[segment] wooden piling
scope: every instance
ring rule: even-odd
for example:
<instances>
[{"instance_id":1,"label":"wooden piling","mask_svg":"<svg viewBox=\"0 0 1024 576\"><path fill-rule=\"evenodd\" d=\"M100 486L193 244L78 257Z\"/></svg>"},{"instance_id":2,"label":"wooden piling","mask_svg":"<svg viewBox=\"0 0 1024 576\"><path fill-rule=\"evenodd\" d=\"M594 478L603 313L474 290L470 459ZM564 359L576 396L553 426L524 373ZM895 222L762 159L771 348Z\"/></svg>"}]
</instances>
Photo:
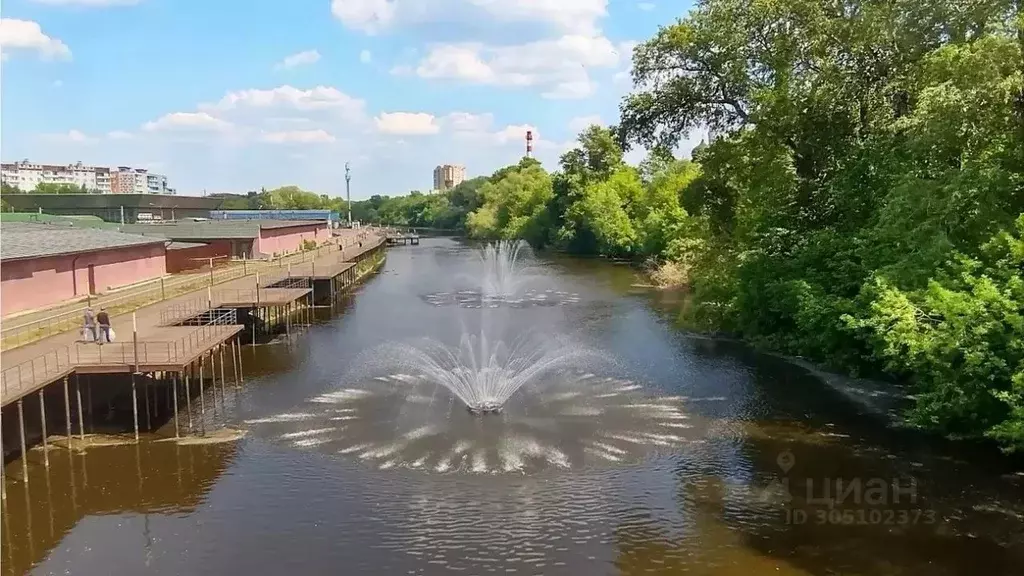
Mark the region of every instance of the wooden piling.
<instances>
[{"instance_id":1,"label":"wooden piling","mask_svg":"<svg viewBox=\"0 0 1024 576\"><path fill-rule=\"evenodd\" d=\"M143 381L143 392L145 406L146 426L147 431L152 431L152 427L150 399L150 386L152 374Z\"/></svg>"},{"instance_id":2,"label":"wooden piling","mask_svg":"<svg viewBox=\"0 0 1024 576\"><path fill-rule=\"evenodd\" d=\"M235 383L236 389L240 386L240 375L238 371L237 354L237 339L233 339L231 343L230 353L232 358L233 368L232 372L234 376Z\"/></svg>"},{"instance_id":3,"label":"wooden piling","mask_svg":"<svg viewBox=\"0 0 1024 576\"><path fill-rule=\"evenodd\" d=\"M3 464L2 459L0 459L0 499L6 500L6 480L5 467ZM6 453L2 450L3 444L2 427L2 410L0 410L0 451L5 457ZM11 533L6 528L8 535ZM5 512L4 516L5 520L7 516Z\"/></svg>"},{"instance_id":4,"label":"wooden piling","mask_svg":"<svg viewBox=\"0 0 1024 576\"><path fill-rule=\"evenodd\" d=\"M243 365L241 351L241 344L239 339L237 347L238 361L239 378L240 382L244 383L244 378Z\"/></svg>"},{"instance_id":5,"label":"wooden piling","mask_svg":"<svg viewBox=\"0 0 1024 576\"><path fill-rule=\"evenodd\" d=\"M139 440L139 420L137 400L137 391L136 374L134 370L131 373L132 402L133 408L134 438L137 444Z\"/></svg>"},{"instance_id":6,"label":"wooden piling","mask_svg":"<svg viewBox=\"0 0 1024 576\"><path fill-rule=\"evenodd\" d=\"M224 355L224 345L222 344L218 346L220 361L220 373L221 383L222 399L226 398L225 397L225 384L226 380L225 376Z\"/></svg>"},{"instance_id":7,"label":"wooden piling","mask_svg":"<svg viewBox=\"0 0 1024 576\"><path fill-rule=\"evenodd\" d=\"M22 463L23 473L23 478L27 486L28 480L27 447L26 438L25 420L24 416L23 399L18 399L17 403L20 427L20 443Z\"/></svg>"},{"instance_id":8,"label":"wooden piling","mask_svg":"<svg viewBox=\"0 0 1024 576\"><path fill-rule=\"evenodd\" d=\"M79 433L80 440L84 449L84 415L82 401L81 385L79 376L76 373L76 393L77 409Z\"/></svg>"},{"instance_id":9,"label":"wooden piling","mask_svg":"<svg viewBox=\"0 0 1024 576\"><path fill-rule=\"evenodd\" d=\"M47 469L49 467L48 446L46 420L45 405L44 390L40 389L38 393L40 409L42 439L44 459L44 465Z\"/></svg>"},{"instance_id":10,"label":"wooden piling","mask_svg":"<svg viewBox=\"0 0 1024 576\"><path fill-rule=\"evenodd\" d=\"M205 396L203 387L204 381L205 356L201 355L199 369L199 390L201 410L201 428L205 436Z\"/></svg>"},{"instance_id":11,"label":"wooden piling","mask_svg":"<svg viewBox=\"0 0 1024 576\"><path fill-rule=\"evenodd\" d=\"M176 372L172 378L173 413L175 434L175 438L179 438L178 402L178 376Z\"/></svg>"},{"instance_id":12,"label":"wooden piling","mask_svg":"<svg viewBox=\"0 0 1024 576\"><path fill-rule=\"evenodd\" d=\"M191 379L190 372L186 372L184 377L186 396L186 403L188 418L188 426L191 433L194 429L191 408Z\"/></svg>"},{"instance_id":13,"label":"wooden piling","mask_svg":"<svg viewBox=\"0 0 1024 576\"><path fill-rule=\"evenodd\" d=\"M65 376L63 379L63 390L64 394L65 414L66 434L69 450L71 445L72 430L71 423L70 397L69 388L69 377Z\"/></svg>"}]
</instances>

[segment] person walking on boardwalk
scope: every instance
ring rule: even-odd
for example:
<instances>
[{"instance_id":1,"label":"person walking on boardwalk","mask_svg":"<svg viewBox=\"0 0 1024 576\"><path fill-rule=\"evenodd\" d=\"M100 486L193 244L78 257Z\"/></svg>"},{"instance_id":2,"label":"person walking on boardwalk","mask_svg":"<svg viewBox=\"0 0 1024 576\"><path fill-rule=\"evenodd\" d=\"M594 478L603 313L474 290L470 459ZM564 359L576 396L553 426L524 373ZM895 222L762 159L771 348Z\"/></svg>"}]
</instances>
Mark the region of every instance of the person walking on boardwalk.
<instances>
[{"instance_id":1,"label":"person walking on boardwalk","mask_svg":"<svg viewBox=\"0 0 1024 576\"><path fill-rule=\"evenodd\" d=\"M83 340L87 342L96 341L98 336L96 328L96 320L95 315L91 307L86 307L84 314L84 319Z\"/></svg>"},{"instance_id":2,"label":"person walking on boardwalk","mask_svg":"<svg viewBox=\"0 0 1024 576\"><path fill-rule=\"evenodd\" d=\"M98 343L102 345L105 342L110 342L110 321L109 316L105 309L106 308L101 308L96 318L99 326L99 334L97 339Z\"/></svg>"}]
</instances>

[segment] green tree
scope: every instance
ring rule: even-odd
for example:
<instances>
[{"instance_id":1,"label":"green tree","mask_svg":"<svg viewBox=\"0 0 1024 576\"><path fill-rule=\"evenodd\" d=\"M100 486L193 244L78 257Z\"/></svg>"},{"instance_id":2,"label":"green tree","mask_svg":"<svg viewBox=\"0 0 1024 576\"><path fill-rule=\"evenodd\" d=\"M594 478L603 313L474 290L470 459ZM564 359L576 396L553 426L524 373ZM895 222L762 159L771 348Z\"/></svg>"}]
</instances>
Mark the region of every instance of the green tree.
<instances>
[{"instance_id":1,"label":"green tree","mask_svg":"<svg viewBox=\"0 0 1024 576\"><path fill-rule=\"evenodd\" d=\"M72 184L62 183L38 183L34 189L34 193L39 194L72 194L81 193L81 188Z\"/></svg>"}]
</instances>

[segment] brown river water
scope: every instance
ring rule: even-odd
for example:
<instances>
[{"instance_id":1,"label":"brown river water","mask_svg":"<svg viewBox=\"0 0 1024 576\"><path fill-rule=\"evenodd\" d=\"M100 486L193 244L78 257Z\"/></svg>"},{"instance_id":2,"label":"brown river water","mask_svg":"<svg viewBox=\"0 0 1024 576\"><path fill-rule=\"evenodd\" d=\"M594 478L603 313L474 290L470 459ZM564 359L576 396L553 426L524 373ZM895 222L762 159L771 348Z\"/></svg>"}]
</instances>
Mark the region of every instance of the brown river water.
<instances>
[{"instance_id":1,"label":"brown river water","mask_svg":"<svg viewBox=\"0 0 1024 576\"><path fill-rule=\"evenodd\" d=\"M0 560L3 574L465 574L928 575L1024 574L1024 475L1015 464L984 449L968 449L895 428L802 367L733 343L694 337L673 327L671 298L644 289L632 269L600 260L539 259L527 298L496 304L469 291L480 270L474 248L443 237L390 250L382 272L369 279L333 313L321 309L314 324L289 340L244 349L245 385L206 401L206 437L176 443L169 425L140 442L93 447L81 454L51 448L49 469L32 449L28 484L20 480L20 462L8 463ZM504 355L509 349L553 369L529 374L500 413L476 415L428 376L419 353L458 345L464 336L467 349Z\"/></svg>"}]
</instances>

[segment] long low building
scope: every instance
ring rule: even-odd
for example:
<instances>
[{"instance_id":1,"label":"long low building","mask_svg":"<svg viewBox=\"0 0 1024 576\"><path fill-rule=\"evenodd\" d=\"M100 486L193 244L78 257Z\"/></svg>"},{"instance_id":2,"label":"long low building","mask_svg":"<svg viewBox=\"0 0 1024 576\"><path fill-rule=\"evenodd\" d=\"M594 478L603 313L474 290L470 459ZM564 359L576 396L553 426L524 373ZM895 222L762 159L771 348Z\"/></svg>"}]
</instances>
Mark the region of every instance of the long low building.
<instances>
[{"instance_id":1,"label":"long low building","mask_svg":"<svg viewBox=\"0 0 1024 576\"><path fill-rule=\"evenodd\" d=\"M340 218L339 213L331 210L311 210L268 209L264 210L211 210L210 218L216 220L274 220L295 221L300 220L307 221L312 220L337 222Z\"/></svg>"},{"instance_id":2,"label":"long low building","mask_svg":"<svg viewBox=\"0 0 1024 576\"><path fill-rule=\"evenodd\" d=\"M0 313L6 315L20 311L41 308L88 294L96 294L111 288L160 277L166 273L166 239L129 234L110 230L35 223L7 222L0 226Z\"/></svg>"},{"instance_id":3,"label":"long low building","mask_svg":"<svg viewBox=\"0 0 1024 576\"><path fill-rule=\"evenodd\" d=\"M166 274L202 267L212 260L215 266L234 258L265 258L291 253L328 241L332 235L327 221L204 221L124 225L120 231L76 226L68 222L56 223L4 222L0 228L0 271L2 275L0 294L0 315L42 308L91 294L98 294L114 288L158 278Z\"/></svg>"},{"instance_id":4,"label":"long low building","mask_svg":"<svg viewBox=\"0 0 1024 576\"><path fill-rule=\"evenodd\" d=\"M217 244L225 246L225 256L236 258L262 258L294 252L302 249L304 242L320 244L330 239L331 232L327 221L228 220L210 220L210 221L137 224L122 226L122 231L134 234L159 237L178 242Z\"/></svg>"},{"instance_id":5,"label":"long low building","mask_svg":"<svg viewBox=\"0 0 1024 576\"><path fill-rule=\"evenodd\" d=\"M17 212L42 212L55 215L91 215L99 217L108 222L129 224L141 221L182 219L189 218L208 218L211 210L218 209L223 202L223 198L168 195L164 194L4 194L4 201Z\"/></svg>"}]
</instances>

